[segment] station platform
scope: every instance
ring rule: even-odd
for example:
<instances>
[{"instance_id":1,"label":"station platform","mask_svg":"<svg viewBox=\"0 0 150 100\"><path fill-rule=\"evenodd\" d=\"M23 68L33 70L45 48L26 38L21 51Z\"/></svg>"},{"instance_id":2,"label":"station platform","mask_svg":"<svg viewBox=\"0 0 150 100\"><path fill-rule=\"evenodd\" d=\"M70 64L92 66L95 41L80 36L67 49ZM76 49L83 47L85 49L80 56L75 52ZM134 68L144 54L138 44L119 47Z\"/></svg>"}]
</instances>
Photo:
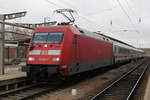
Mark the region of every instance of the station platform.
<instances>
[{"instance_id":1,"label":"station platform","mask_svg":"<svg viewBox=\"0 0 150 100\"><path fill-rule=\"evenodd\" d=\"M22 72L21 71L21 66L15 65L6 65L5 68L4 72L6 73L4 75L0 75L0 81L4 81L14 79L25 77L26 77L26 73Z\"/></svg>"}]
</instances>

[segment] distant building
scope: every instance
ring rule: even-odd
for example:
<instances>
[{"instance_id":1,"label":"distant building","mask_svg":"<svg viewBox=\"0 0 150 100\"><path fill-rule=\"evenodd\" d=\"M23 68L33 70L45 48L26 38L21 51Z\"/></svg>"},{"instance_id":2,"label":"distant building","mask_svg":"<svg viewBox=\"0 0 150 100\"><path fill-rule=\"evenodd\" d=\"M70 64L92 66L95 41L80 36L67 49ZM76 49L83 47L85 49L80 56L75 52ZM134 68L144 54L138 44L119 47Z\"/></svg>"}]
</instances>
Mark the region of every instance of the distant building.
<instances>
[{"instance_id":1,"label":"distant building","mask_svg":"<svg viewBox=\"0 0 150 100\"><path fill-rule=\"evenodd\" d=\"M6 31L5 36L5 52L4 50L5 54L5 61L10 61L16 58L25 58L26 56L27 49L27 45L24 44L30 43L29 42L30 40L30 36L25 34L26 35L21 34L7 33Z\"/></svg>"},{"instance_id":2,"label":"distant building","mask_svg":"<svg viewBox=\"0 0 150 100\"><path fill-rule=\"evenodd\" d=\"M142 48L143 51L144 49L144 55L149 56L150 56L150 48Z\"/></svg>"}]
</instances>

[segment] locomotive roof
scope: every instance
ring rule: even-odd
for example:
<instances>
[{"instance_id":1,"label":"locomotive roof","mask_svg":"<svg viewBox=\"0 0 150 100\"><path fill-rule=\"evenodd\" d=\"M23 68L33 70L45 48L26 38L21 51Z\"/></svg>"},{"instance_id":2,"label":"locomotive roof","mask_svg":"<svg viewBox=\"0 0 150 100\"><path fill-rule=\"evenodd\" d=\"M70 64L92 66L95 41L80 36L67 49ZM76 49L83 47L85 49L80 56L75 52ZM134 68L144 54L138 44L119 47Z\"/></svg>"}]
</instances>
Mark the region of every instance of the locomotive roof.
<instances>
[{"instance_id":1,"label":"locomotive roof","mask_svg":"<svg viewBox=\"0 0 150 100\"><path fill-rule=\"evenodd\" d=\"M113 44L123 47L121 46L128 48L138 51L143 51L139 49L138 49L135 47L131 45L117 39L111 37L98 32L90 32L81 28L77 27L81 33L86 34L88 35L89 36L95 37L93 35L89 35L87 34L93 34L91 33L96 34L102 37L106 37L105 38L110 40L111 41L107 41L110 42L115 43ZM97 38L97 37L96 36L96 38Z\"/></svg>"},{"instance_id":2,"label":"locomotive roof","mask_svg":"<svg viewBox=\"0 0 150 100\"><path fill-rule=\"evenodd\" d=\"M135 48L135 47L122 41L111 37L103 34L99 32L90 32L84 29L82 29L78 27L76 27L80 30L79 31L84 33L85 32L97 34L105 37L110 39L111 40L124 44L131 47Z\"/></svg>"},{"instance_id":3,"label":"locomotive roof","mask_svg":"<svg viewBox=\"0 0 150 100\"><path fill-rule=\"evenodd\" d=\"M115 41L129 46L135 48L135 47L122 41L111 37L103 34L101 33L95 33L103 36L104 36L110 39Z\"/></svg>"}]
</instances>

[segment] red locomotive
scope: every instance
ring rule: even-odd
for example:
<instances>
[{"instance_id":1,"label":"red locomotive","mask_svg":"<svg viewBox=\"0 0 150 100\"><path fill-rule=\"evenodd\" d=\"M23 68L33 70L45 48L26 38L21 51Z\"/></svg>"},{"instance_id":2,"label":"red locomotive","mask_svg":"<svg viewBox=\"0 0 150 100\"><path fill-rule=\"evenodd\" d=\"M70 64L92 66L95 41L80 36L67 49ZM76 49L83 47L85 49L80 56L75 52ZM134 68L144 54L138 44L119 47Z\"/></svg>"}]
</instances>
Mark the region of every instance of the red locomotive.
<instances>
[{"instance_id":1,"label":"red locomotive","mask_svg":"<svg viewBox=\"0 0 150 100\"><path fill-rule=\"evenodd\" d=\"M28 73L26 74L30 77L44 78L48 78L52 76L53 75L58 75L62 77L72 76L73 75L84 72L96 69L110 65L127 61L134 59L140 58L142 57L142 53L143 51L125 43L110 37L99 33L90 32L83 30L77 26L71 25L67 24L69 25L60 25L48 27L43 27L35 28L30 43L27 55L27 65L21 68L24 71ZM59 11L65 11L63 10L58 10L59 13L63 13ZM72 9L68 11L72 12Z\"/></svg>"},{"instance_id":2,"label":"red locomotive","mask_svg":"<svg viewBox=\"0 0 150 100\"><path fill-rule=\"evenodd\" d=\"M69 76L83 72L99 68L117 63L127 61L134 59L140 58L141 56L142 51L135 48L127 44L120 41L104 35L103 34L93 33L79 29L78 27L70 25L59 25L61 26L37 28L34 31L33 36L31 40L27 56L27 66L24 68L28 75L28 76L41 77L46 78L54 74L56 74L64 77Z\"/></svg>"}]
</instances>

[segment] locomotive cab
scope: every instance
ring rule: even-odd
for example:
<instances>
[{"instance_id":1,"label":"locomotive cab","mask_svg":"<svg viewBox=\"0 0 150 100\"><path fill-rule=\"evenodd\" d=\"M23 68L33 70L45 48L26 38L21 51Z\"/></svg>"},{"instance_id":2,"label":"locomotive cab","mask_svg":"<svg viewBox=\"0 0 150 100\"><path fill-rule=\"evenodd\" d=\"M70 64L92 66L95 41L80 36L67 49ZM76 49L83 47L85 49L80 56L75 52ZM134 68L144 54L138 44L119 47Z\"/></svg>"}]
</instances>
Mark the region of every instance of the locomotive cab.
<instances>
[{"instance_id":1,"label":"locomotive cab","mask_svg":"<svg viewBox=\"0 0 150 100\"><path fill-rule=\"evenodd\" d=\"M64 38L64 30L60 29L46 28L38 28L36 29L35 29L31 40L30 43L28 50L27 57L27 62L26 60L27 65L21 69L23 70L21 71L27 72L27 75L28 77L34 79L32 78L49 79L47 78L55 74L58 74L59 67L61 62L61 56L63 44Z\"/></svg>"},{"instance_id":2,"label":"locomotive cab","mask_svg":"<svg viewBox=\"0 0 150 100\"><path fill-rule=\"evenodd\" d=\"M53 64L55 65L59 63L60 59L61 50L63 38L64 33L62 32L38 32L34 33L34 35L30 45L27 57L28 58L27 61L28 64Z\"/></svg>"}]
</instances>

